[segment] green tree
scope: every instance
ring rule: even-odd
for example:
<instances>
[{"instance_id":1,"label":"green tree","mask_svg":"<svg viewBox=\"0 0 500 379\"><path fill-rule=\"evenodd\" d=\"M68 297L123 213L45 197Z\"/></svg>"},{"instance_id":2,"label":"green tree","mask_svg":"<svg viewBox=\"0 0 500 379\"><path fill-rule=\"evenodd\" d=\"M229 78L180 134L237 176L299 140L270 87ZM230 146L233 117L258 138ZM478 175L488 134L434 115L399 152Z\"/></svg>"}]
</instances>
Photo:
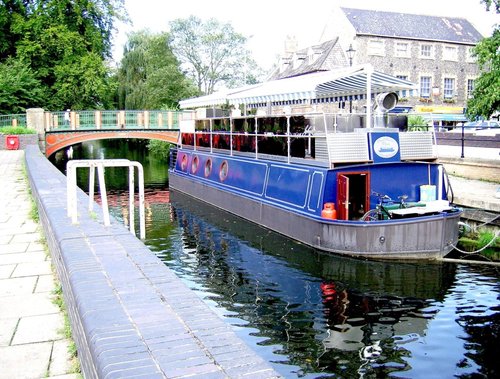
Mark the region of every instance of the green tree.
<instances>
[{"instance_id":1,"label":"green tree","mask_svg":"<svg viewBox=\"0 0 500 379\"><path fill-rule=\"evenodd\" d=\"M168 33L153 34L148 31L139 31L131 34L124 49L124 54L120 64L117 77L119 89L119 106L128 109L172 109L176 108L180 99L196 95L197 91L191 81L186 78L179 68L179 63L169 46L169 38Z\"/></svg>"},{"instance_id":2,"label":"green tree","mask_svg":"<svg viewBox=\"0 0 500 379\"><path fill-rule=\"evenodd\" d=\"M34 73L24 62L10 58L0 64L0 113L8 114L11 113L21 113L31 106L41 105L41 102L44 97L44 92L40 81L37 79Z\"/></svg>"},{"instance_id":3,"label":"green tree","mask_svg":"<svg viewBox=\"0 0 500 379\"><path fill-rule=\"evenodd\" d=\"M27 9L24 1L20 0L0 0L0 62L5 60L10 57L14 57L16 54L16 44L22 36L19 34L13 32L13 29L17 20L22 20L27 17Z\"/></svg>"},{"instance_id":4,"label":"green tree","mask_svg":"<svg viewBox=\"0 0 500 379\"><path fill-rule=\"evenodd\" d=\"M205 94L213 93L218 85L224 85L228 87L232 87L246 83L256 82L261 72L257 65L251 58L246 46L247 38L236 32L230 24L222 24L213 18L205 22L195 16L191 16L187 19L176 19L170 23L171 45L174 53L180 61L188 76L192 78L200 91Z\"/></svg>"},{"instance_id":5,"label":"green tree","mask_svg":"<svg viewBox=\"0 0 500 379\"><path fill-rule=\"evenodd\" d=\"M488 12L493 4L494 6L497 14L498 13L500 12L500 1L498 0L482 0L482 1L486 6L486 10L487 8Z\"/></svg>"},{"instance_id":6,"label":"green tree","mask_svg":"<svg viewBox=\"0 0 500 379\"><path fill-rule=\"evenodd\" d=\"M467 101L467 115L471 120L479 117L487 119L494 113L500 111L500 50L500 27L497 25L491 37L483 39L474 49L474 51L480 71L480 76L475 80L472 98ZM499 0L483 0L488 10L490 9L491 5L495 6L496 13L500 12Z\"/></svg>"},{"instance_id":7,"label":"green tree","mask_svg":"<svg viewBox=\"0 0 500 379\"><path fill-rule=\"evenodd\" d=\"M5 0L5 4L9 6L9 10L1 9L0 14L0 59L8 56L15 57L29 66L46 90L42 105L46 108L53 109L71 108L75 109L107 107L110 100L110 91L114 88L109 86L110 72L106 59L111 57L111 46L114 21L119 18L125 20L124 0Z\"/></svg>"}]
</instances>

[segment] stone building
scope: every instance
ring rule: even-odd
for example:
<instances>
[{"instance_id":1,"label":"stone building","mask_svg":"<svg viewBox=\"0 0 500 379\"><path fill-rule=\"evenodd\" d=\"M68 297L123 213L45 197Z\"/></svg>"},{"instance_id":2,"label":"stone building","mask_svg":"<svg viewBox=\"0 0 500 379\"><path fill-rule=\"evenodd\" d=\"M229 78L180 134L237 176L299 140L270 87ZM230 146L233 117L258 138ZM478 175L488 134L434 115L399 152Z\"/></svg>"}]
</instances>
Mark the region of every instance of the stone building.
<instances>
[{"instance_id":1,"label":"stone building","mask_svg":"<svg viewBox=\"0 0 500 379\"><path fill-rule=\"evenodd\" d=\"M285 51L280 58L277 68L271 75L271 79L294 76L317 71L333 69L343 66L371 63L377 70L418 84L418 93L415 97L405 93L400 94L400 105L414 111L440 114L439 119L444 122L464 121L463 110L474 86L474 81L480 73L471 53L472 49L483 37L470 22L462 18L433 16L344 8L338 8L333 11L332 21L326 26L320 44L299 50L291 37L285 42Z\"/></svg>"}]
</instances>

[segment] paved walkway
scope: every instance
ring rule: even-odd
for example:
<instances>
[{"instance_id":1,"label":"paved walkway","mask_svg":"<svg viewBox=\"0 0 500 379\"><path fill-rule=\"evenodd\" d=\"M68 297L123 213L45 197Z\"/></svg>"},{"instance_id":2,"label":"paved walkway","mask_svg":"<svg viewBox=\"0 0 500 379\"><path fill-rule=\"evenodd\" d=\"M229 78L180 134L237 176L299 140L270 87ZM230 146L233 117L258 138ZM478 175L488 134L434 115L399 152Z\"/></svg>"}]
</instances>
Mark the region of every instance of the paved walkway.
<instances>
[{"instance_id":1,"label":"paved walkway","mask_svg":"<svg viewBox=\"0 0 500 379\"><path fill-rule=\"evenodd\" d=\"M459 177L449 176L451 186L454 192L454 203L461 206L476 208L497 212L500 212L500 197L496 197L500 195L500 184L490 182L468 179Z\"/></svg>"},{"instance_id":2,"label":"paved walkway","mask_svg":"<svg viewBox=\"0 0 500 379\"><path fill-rule=\"evenodd\" d=\"M474 180L450 175L450 181L454 194L454 203L461 206L483 209L500 213L500 184L482 180ZM470 159L476 161L485 160L490 164L497 164L500 168L500 148L483 148L467 147L465 150L465 160ZM440 157L451 158L459 158L461 153L461 147L455 146L438 146L438 152Z\"/></svg>"},{"instance_id":3,"label":"paved walkway","mask_svg":"<svg viewBox=\"0 0 500 379\"><path fill-rule=\"evenodd\" d=\"M27 180L24 175L24 151L0 151L0 199L2 199L2 209L0 213L0 378L10 379L25 378L77 378L77 374L67 374L72 370L69 360L68 345L69 341L64 338L61 331L64 327L63 315L52 301L55 283L51 268L50 256L45 252L41 237L39 225L30 218L31 203Z\"/></svg>"}]
</instances>

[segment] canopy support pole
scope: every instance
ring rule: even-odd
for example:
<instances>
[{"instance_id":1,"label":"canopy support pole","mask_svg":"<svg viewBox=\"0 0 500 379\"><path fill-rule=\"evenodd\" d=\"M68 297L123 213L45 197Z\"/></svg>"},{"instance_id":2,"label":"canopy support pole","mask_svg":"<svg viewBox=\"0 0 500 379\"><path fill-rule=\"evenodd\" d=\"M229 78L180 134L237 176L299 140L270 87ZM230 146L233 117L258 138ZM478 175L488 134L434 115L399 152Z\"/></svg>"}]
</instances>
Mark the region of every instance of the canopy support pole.
<instances>
[{"instance_id":1,"label":"canopy support pole","mask_svg":"<svg viewBox=\"0 0 500 379\"><path fill-rule=\"evenodd\" d=\"M371 112L372 108L371 101L371 83L372 79L373 67L370 65L366 65L365 70L367 76L366 85L366 94L367 98L366 103L366 111L365 128L371 128L372 126L371 119L372 117Z\"/></svg>"}]
</instances>

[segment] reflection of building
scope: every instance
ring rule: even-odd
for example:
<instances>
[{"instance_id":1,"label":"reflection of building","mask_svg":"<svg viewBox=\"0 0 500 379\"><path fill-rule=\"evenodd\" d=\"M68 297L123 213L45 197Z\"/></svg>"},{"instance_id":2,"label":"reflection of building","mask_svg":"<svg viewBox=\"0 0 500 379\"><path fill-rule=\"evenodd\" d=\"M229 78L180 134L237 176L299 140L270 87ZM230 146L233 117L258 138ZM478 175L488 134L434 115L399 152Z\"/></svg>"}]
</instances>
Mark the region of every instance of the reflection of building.
<instances>
[{"instance_id":1,"label":"reflection of building","mask_svg":"<svg viewBox=\"0 0 500 379\"><path fill-rule=\"evenodd\" d=\"M349 65L348 51L351 45L355 51L352 59L354 65L367 63L371 63L377 70L418 84L419 94L413 97L402 93L401 105L408 107L417 107L416 111L439 114L438 120L449 121L463 121L463 108L474 86L474 81L478 75L478 67L471 55L471 50L483 37L466 19L460 18L418 15L345 8L336 8L331 21L325 28L320 44L299 50L293 39L288 39L276 70L272 75L272 79L294 76L316 71L328 70L336 67Z\"/></svg>"}]
</instances>

